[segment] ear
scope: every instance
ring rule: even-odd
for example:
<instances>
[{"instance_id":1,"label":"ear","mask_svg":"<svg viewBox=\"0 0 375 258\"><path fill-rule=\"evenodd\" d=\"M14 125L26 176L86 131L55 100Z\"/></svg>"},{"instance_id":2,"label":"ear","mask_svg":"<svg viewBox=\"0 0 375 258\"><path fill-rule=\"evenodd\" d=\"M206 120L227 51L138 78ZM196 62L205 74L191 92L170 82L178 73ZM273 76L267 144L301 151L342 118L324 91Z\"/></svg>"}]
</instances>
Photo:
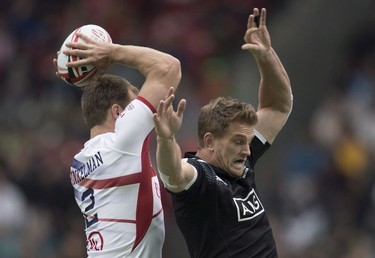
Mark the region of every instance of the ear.
<instances>
[{"instance_id":1,"label":"ear","mask_svg":"<svg viewBox=\"0 0 375 258\"><path fill-rule=\"evenodd\" d=\"M112 117L116 120L122 111L121 105L120 107L118 104L113 104L111 107L111 113Z\"/></svg>"},{"instance_id":2,"label":"ear","mask_svg":"<svg viewBox=\"0 0 375 258\"><path fill-rule=\"evenodd\" d=\"M209 132L205 134L203 138L204 143L204 147L211 151L213 151L214 147L215 139L212 133Z\"/></svg>"}]
</instances>

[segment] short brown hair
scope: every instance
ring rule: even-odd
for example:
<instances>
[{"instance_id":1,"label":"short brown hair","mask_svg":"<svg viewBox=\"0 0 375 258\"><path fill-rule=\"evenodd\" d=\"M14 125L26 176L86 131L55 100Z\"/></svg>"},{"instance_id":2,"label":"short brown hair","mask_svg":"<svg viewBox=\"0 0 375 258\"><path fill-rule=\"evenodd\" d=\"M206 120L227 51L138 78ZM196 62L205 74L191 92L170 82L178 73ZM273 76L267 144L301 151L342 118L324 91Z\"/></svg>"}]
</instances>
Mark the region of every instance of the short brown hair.
<instances>
[{"instance_id":1,"label":"short brown hair","mask_svg":"<svg viewBox=\"0 0 375 258\"><path fill-rule=\"evenodd\" d=\"M128 90L130 89L132 91L136 94L138 94L138 89L132 85L125 79L119 76L115 75L105 74L92 81L89 85L84 88L81 100L81 106L84 120L89 129L93 128L94 126L103 124L105 122L107 111L113 104L117 104L125 108L127 104L131 101Z\"/></svg>"},{"instance_id":2,"label":"short brown hair","mask_svg":"<svg viewBox=\"0 0 375 258\"><path fill-rule=\"evenodd\" d=\"M203 144L203 137L207 132L211 132L214 136L219 137L223 136L226 132L228 128L231 123L236 122L245 123L251 125L255 125L258 120L256 112L252 105L248 103L242 102L236 99L229 97L219 97L212 100L206 105L202 107L199 115L198 122L198 136L199 144L202 148Z\"/></svg>"}]
</instances>

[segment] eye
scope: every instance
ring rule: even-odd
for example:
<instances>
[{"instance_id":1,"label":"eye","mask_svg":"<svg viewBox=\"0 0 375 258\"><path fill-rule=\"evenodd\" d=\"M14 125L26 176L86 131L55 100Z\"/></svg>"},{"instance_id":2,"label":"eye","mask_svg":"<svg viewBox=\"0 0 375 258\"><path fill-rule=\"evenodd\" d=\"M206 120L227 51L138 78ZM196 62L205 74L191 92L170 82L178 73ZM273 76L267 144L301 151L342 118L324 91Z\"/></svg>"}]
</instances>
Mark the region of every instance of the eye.
<instances>
[{"instance_id":1,"label":"eye","mask_svg":"<svg viewBox=\"0 0 375 258\"><path fill-rule=\"evenodd\" d=\"M241 139L237 139L233 141L235 142L234 143L238 145L241 145L246 144L246 141L245 141Z\"/></svg>"}]
</instances>

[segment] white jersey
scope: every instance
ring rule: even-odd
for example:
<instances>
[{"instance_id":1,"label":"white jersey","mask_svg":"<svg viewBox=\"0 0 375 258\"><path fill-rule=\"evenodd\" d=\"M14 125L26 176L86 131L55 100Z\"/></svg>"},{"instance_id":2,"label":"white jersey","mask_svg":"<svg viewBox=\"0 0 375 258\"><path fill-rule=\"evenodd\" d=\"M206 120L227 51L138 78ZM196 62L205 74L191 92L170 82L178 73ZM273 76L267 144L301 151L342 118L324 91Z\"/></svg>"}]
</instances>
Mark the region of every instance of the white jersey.
<instances>
[{"instance_id":1,"label":"white jersey","mask_svg":"<svg viewBox=\"0 0 375 258\"><path fill-rule=\"evenodd\" d=\"M116 121L114 133L110 132L95 137L86 142L83 149L75 156L71 167L70 176L74 191L76 201L84 217L88 257L108 257L112 258L121 257L157 258L161 256L165 233L163 213L160 195L160 188L158 179L150 161L149 152L149 135L154 127L152 117L154 109L145 99L139 97L130 103Z\"/></svg>"}]
</instances>

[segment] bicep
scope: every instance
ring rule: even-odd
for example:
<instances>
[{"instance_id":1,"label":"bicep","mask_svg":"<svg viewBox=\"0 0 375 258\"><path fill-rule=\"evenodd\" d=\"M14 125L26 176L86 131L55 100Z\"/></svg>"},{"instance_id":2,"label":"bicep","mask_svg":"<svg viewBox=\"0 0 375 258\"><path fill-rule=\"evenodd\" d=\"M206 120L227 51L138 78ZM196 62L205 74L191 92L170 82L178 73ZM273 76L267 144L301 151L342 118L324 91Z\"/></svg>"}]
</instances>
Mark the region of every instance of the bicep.
<instances>
[{"instance_id":1,"label":"bicep","mask_svg":"<svg viewBox=\"0 0 375 258\"><path fill-rule=\"evenodd\" d=\"M271 144L272 144L277 135L284 126L288 118L289 114L285 114L285 113L266 108L265 108L258 110L257 114L258 116L258 122L255 127L256 130Z\"/></svg>"},{"instance_id":2,"label":"bicep","mask_svg":"<svg viewBox=\"0 0 375 258\"><path fill-rule=\"evenodd\" d=\"M167 94L168 94L169 88L165 85L160 82L156 81L146 81L142 87L139 93L139 96L143 97L145 99L156 109L160 101L166 98Z\"/></svg>"},{"instance_id":3,"label":"bicep","mask_svg":"<svg viewBox=\"0 0 375 258\"><path fill-rule=\"evenodd\" d=\"M160 69L160 71L154 73L150 72L146 77L146 79L141 88L139 95L149 101L154 108L156 109L158 105L161 100L165 99L171 87L175 89L177 88L181 78L181 70L180 63L177 59L173 58L169 60L168 64L164 65L164 69Z\"/></svg>"},{"instance_id":4,"label":"bicep","mask_svg":"<svg viewBox=\"0 0 375 258\"><path fill-rule=\"evenodd\" d=\"M131 102L125 109L123 113L117 118L115 126L115 145L116 149L123 151L134 153L139 153L141 149L146 138L153 129L154 127L152 116L153 113L149 107L144 103L137 99Z\"/></svg>"}]
</instances>

